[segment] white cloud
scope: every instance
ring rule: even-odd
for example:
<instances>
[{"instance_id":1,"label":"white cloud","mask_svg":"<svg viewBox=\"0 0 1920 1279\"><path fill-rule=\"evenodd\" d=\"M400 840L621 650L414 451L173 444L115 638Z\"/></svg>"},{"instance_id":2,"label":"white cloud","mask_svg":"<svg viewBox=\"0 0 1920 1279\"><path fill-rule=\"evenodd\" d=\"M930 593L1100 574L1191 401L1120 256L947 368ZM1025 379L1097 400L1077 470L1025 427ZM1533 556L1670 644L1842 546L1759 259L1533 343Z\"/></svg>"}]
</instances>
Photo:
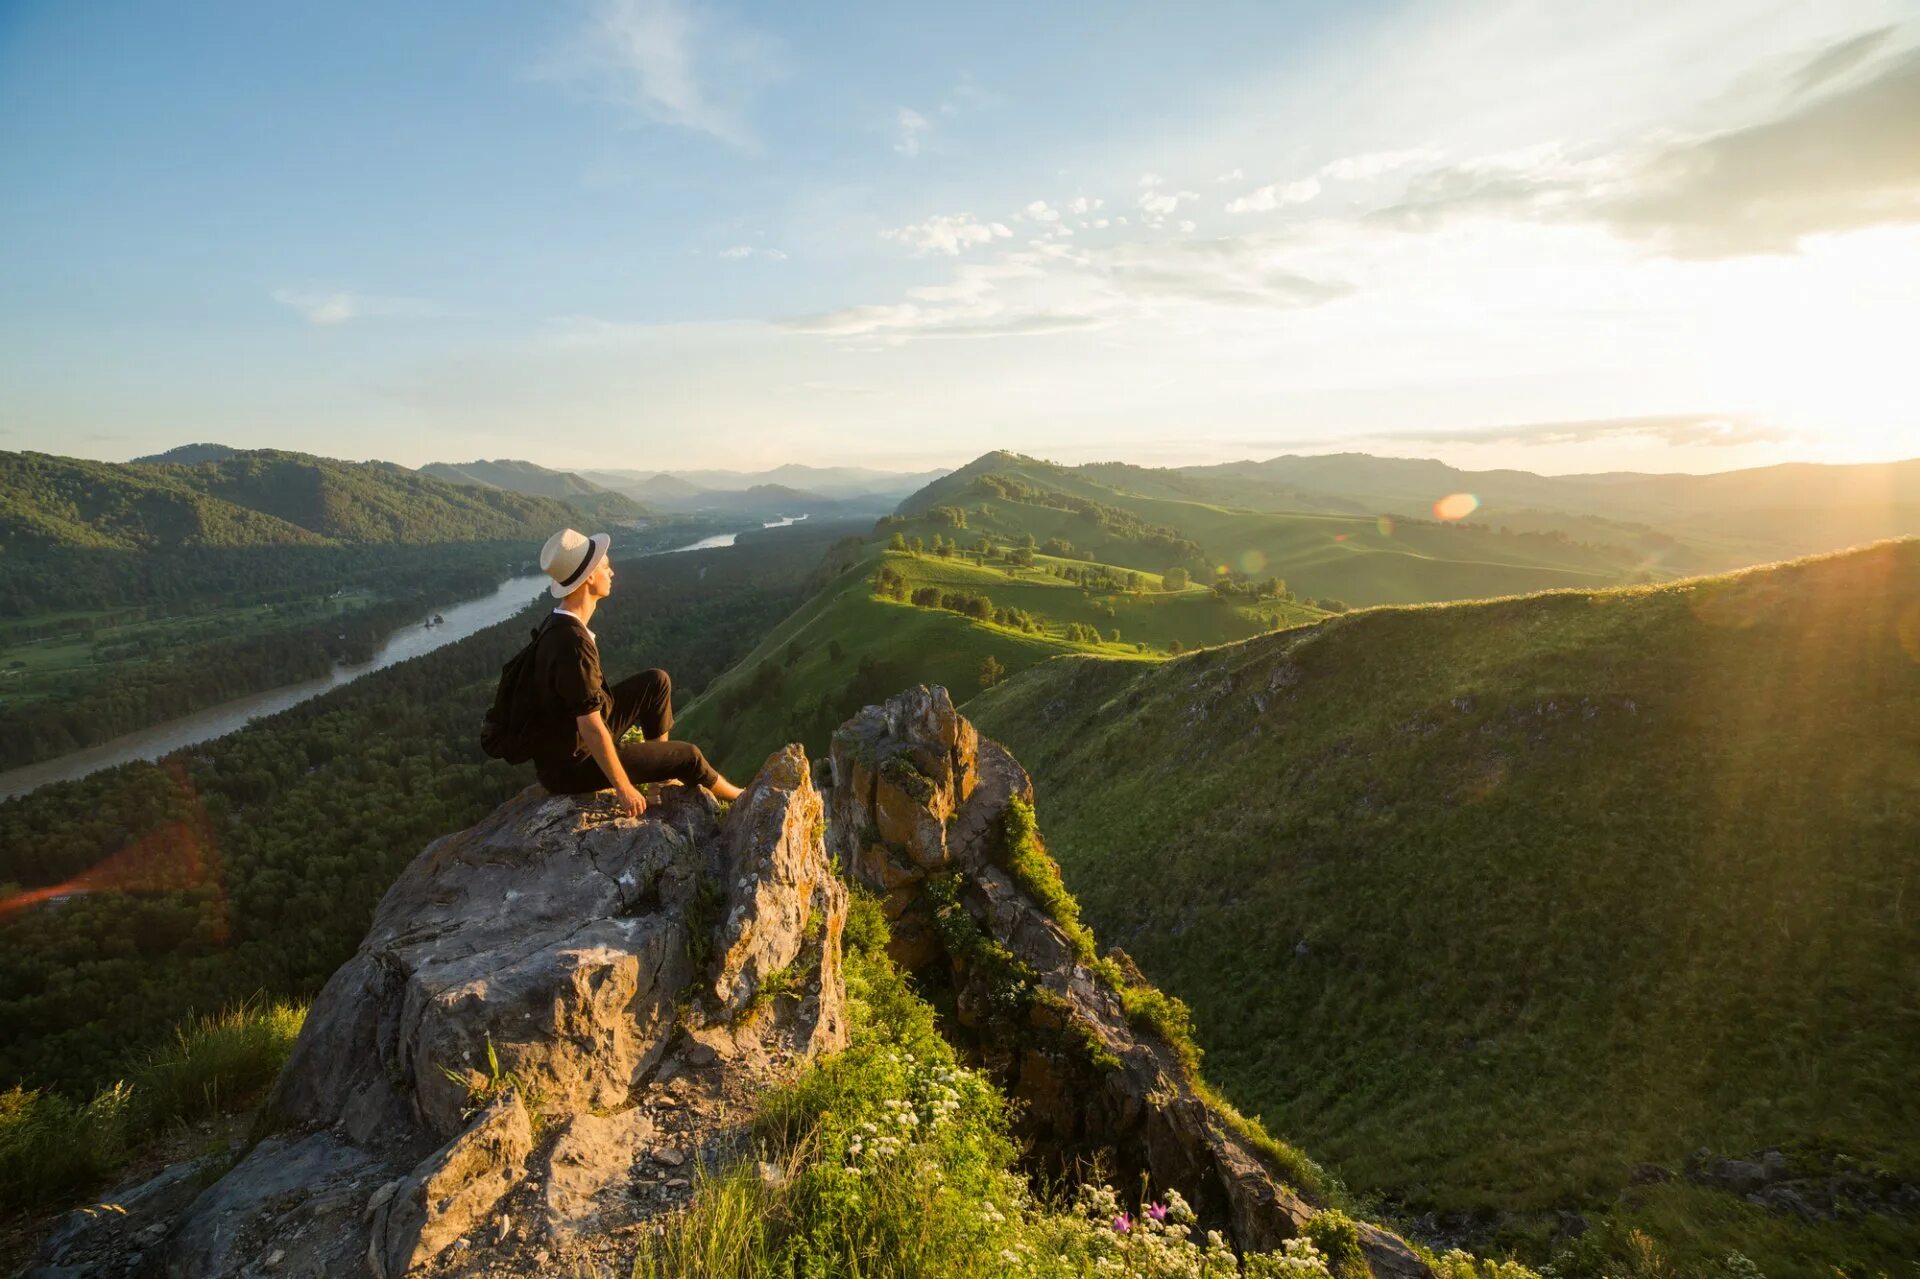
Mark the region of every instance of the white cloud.
<instances>
[{"instance_id":1,"label":"white cloud","mask_svg":"<svg viewBox=\"0 0 1920 1279\"><path fill-rule=\"evenodd\" d=\"M723 259L738 260L758 257L770 261L784 261L788 256L784 251L741 244L728 247L717 252L717 256Z\"/></svg>"},{"instance_id":2,"label":"white cloud","mask_svg":"<svg viewBox=\"0 0 1920 1279\"><path fill-rule=\"evenodd\" d=\"M1443 154L1437 148L1418 147L1398 150L1370 152L1343 157L1330 162L1320 169L1320 175L1334 181L1359 182L1422 165L1436 163Z\"/></svg>"},{"instance_id":3,"label":"white cloud","mask_svg":"<svg viewBox=\"0 0 1920 1279\"><path fill-rule=\"evenodd\" d=\"M955 256L971 247L1011 237L1011 230L1002 223L976 221L970 213L951 215L936 215L920 223L882 231L881 238L907 245L918 255L937 253Z\"/></svg>"},{"instance_id":4,"label":"white cloud","mask_svg":"<svg viewBox=\"0 0 1920 1279\"><path fill-rule=\"evenodd\" d=\"M895 124L896 131L893 149L898 154L910 158L918 155L922 139L932 128L930 121L918 111L903 106L897 109Z\"/></svg>"},{"instance_id":5,"label":"white cloud","mask_svg":"<svg viewBox=\"0 0 1920 1279\"><path fill-rule=\"evenodd\" d=\"M783 328L828 336L869 338L890 346L919 338L1039 335L1110 326L1191 307L1288 310L1317 306L1349 295L1350 285L1307 274L1288 263L1290 247L1266 234L1224 239L1138 242L1082 249L1058 240L1039 239L992 262L959 266L949 284L911 288L900 302L852 306L783 322Z\"/></svg>"},{"instance_id":6,"label":"white cloud","mask_svg":"<svg viewBox=\"0 0 1920 1279\"><path fill-rule=\"evenodd\" d=\"M1110 220L1106 218L1100 218L1092 220L1091 228L1102 230L1107 228L1110 224Z\"/></svg>"},{"instance_id":7,"label":"white cloud","mask_svg":"<svg viewBox=\"0 0 1920 1279\"><path fill-rule=\"evenodd\" d=\"M1261 212L1309 202L1320 194L1321 184L1315 177L1282 184L1270 184L1228 202L1224 209L1230 213Z\"/></svg>"},{"instance_id":8,"label":"white cloud","mask_svg":"<svg viewBox=\"0 0 1920 1279\"><path fill-rule=\"evenodd\" d=\"M368 294L347 290L277 289L271 295L274 301L293 310L315 325L330 326L368 318L419 318L444 314L443 308L422 299Z\"/></svg>"},{"instance_id":9,"label":"white cloud","mask_svg":"<svg viewBox=\"0 0 1920 1279\"><path fill-rule=\"evenodd\" d=\"M1183 220L1178 224L1180 230L1184 233L1190 234L1197 230L1197 223L1191 220Z\"/></svg>"},{"instance_id":10,"label":"white cloud","mask_svg":"<svg viewBox=\"0 0 1920 1279\"><path fill-rule=\"evenodd\" d=\"M1199 199L1197 192L1183 190L1169 193L1152 190L1142 194L1139 199L1139 207L1154 217L1164 216L1177 210L1183 201Z\"/></svg>"},{"instance_id":11,"label":"white cloud","mask_svg":"<svg viewBox=\"0 0 1920 1279\"><path fill-rule=\"evenodd\" d=\"M1085 214L1101 208L1104 204L1104 199L1078 196L1068 206L1068 211L1075 214Z\"/></svg>"},{"instance_id":12,"label":"white cloud","mask_svg":"<svg viewBox=\"0 0 1920 1279\"><path fill-rule=\"evenodd\" d=\"M1243 169L1237 167L1229 171L1220 174L1215 178L1216 183L1222 183L1235 182L1244 180L1245 174Z\"/></svg>"},{"instance_id":13,"label":"white cloud","mask_svg":"<svg viewBox=\"0 0 1920 1279\"><path fill-rule=\"evenodd\" d=\"M1138 186L1142 188L1152 188L1163 184L1165 180L1161 175L1151 172L1145 172L1138 178Z\"/></svg>"},{"instance_id":14,"label":"white cloud","mask_svg":"<svg viewBox=\"0 0 1920 1279\"><path fill-rule=\"evenodd\" d=\"M757 145L749 120L753 98L780 73L775 43L761 33L727 21L716 10L695 10L681 0L594 0L591 20L535 73L625 103L656 122L704 134L749 150Z\"/></svg>"},{"instance_id":15,"label":"white cloud","mask_svg":"<svg viewBox=\"0 0 1920 1279\"><path fill-rule=\"evenodd\" d=\"M1054 209L1042 200L1035 200L1026 205L1019 216L1025 220L1046 223L1057 222L1061 216L1060 212Z\"/></svg>"}]
</instances>

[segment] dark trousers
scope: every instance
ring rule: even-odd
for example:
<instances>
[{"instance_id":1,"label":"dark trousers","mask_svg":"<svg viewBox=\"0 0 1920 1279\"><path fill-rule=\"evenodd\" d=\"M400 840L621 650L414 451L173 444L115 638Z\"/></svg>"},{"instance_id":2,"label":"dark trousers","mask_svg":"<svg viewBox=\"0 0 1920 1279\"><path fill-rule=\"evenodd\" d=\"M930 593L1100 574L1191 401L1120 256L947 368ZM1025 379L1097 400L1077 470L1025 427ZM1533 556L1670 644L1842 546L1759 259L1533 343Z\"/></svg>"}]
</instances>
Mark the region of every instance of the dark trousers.
<instances>
[{"instance_id":1,"label":"dark trousers","mask_svg":"<svg viewBox=\"0 0 1920 1279\"><path fill-rule=\"evenodd\" d=\"M665 671L653 668L615 684L608 690L614 704L607 723L629 781L635 784L673 780L689 785L713 785L720 777L693 743L663 739L673 723L670 679ZM613 784L592 756L575 756L569 759L538 762L536 769L540 782L552 793L584 793L609 788ZM620 742L623 735L636 726L647 740Z\"/></svg>"}]
</instances>

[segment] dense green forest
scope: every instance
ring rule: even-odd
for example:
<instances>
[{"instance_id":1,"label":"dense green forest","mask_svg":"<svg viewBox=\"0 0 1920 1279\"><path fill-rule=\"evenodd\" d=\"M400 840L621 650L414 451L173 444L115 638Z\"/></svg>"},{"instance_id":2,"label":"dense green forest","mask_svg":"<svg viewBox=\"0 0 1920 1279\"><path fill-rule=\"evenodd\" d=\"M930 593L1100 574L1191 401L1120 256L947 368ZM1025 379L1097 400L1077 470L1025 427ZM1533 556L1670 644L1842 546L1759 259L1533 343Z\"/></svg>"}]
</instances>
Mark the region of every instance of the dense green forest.
<instances>
[{"instance_id":1,"label":"dense green forest","mask_svg":"<svg viewBox=\"0 0 1920 1279\"><path fill-rule=\"evenodd\" d=\"M151 764L132 764L0 804L0 967L0 1086L17 1080L83 1094L117 1074L129 1047L151 1042L189 1009L207 1010L252 994L308 995L352 952L377 900L401 865L435 837L468 825L531 779L531 771L486 760L476 746L478 724L501 664L524 639L533 614L378 673L231 735ZM689 696L728 666L820 583L814 575L823 548L844 530L799 528L748 538L737 548L629 561L594 623L609 674L660 664L674 673L677 697Z\"/></svg>"},{"instance_id":2,"label":"dense green forest","mask_svg":"<svg viewBox=\"0 0 1920 1279\"><path fill-rule=\"evenodd\" d=\"M289 567L320 569L318 580L293 577L251 599L243 595L104 609L73 609L0 623L0 768L20 766L104 741L233 698L328 674L336 662L366 662L390 633L456 601L486 595L509 571L531 572L532 564L514 564L525 543L411 547L402 564L376 563L355 574L315 561ZM234 556L285 560L283 551L258 547Z\"/></svg>"}]
</instances>

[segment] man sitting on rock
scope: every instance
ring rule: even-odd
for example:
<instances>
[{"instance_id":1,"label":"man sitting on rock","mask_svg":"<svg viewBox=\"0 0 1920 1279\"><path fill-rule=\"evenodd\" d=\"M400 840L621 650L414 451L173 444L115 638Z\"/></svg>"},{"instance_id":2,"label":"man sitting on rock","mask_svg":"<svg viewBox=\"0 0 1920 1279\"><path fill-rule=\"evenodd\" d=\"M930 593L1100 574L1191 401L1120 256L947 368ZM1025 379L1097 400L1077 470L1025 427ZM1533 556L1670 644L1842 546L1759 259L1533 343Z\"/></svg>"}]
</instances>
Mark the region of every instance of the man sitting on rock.
<instances>
[{"instance_id":1,"label":"man sitting on rock","mask_svg":"<svg viewBox=\"0 0 1920 1279\"><path fill-rule=\"evenodd\" d=\"M671 680L663 669L646 670L609 688L604 685L594 632L589 627L597 602L610 594L615 574L608 557L610 537L603 533L587 537L570 528L553 535L541 550L540 565L553 580L550 592L561 601L540 632L533 659L535 766L540 783L555 794L577 794L613 788L626 815L637 818L647 805L636 784L661 781L704 786L723 801L737 797L741 790L716 771L692 743L667 740L672 723ZM637 725L644 740L622 742L620 738Z\"/></svg>"}]
</instances>

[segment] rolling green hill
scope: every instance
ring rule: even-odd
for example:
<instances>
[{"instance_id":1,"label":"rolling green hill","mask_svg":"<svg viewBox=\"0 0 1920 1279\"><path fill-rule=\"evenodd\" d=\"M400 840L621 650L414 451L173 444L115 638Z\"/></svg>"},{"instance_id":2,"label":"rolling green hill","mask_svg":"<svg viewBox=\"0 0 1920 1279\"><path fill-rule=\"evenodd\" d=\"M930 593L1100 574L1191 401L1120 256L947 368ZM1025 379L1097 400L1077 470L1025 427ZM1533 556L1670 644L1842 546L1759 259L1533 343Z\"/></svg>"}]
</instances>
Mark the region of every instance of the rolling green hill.
<instances>
[{"instance_id":1,"label":"rolling green hill","mask_svg":"<svg viewBox=\"0 0 1920 1279\"><path fill-rule=\"evenodd\" d=\"M1132 663L1320 618L1321 611L1291 600L1223 595L1197 586L1168 592L1158 574L1120 571L1072 557L1033 554L1031 566L1010 562L1008 542L998 540L992 557L891 551L876 543L846 543L832 562L830 581L685 711L678 732L701 743L722 770L749 774L773 750L795 739L820 752L833 730L857 709L913 683L942 683L963 697L981 686L983 664L990 659L1006 673L1067 652L1094 652ZM961 611L970 596L984 599L976 617ZM900 583L891 594L875 585L885 574ZM911 522L893 527L904 532L930 526ZM962 533L969 547L979 535Z\"/></svg>"},{"instance_id":2,"label":"rolling green hill","mask_svg":"<svg viewBox=\"0 0 1920 1279\"><path fill-rule=\"evenodd\" d=\"M571 508L555 500L495 489L458 486L385 463L356 463L262 449L199 464L113 464L34 453L0 453L0 546L27 551L72 548L132 550L344 543L431 543L543 537L574 518Z\"/></svg>"},{"instance_id":3,"label":"rolling green hill","mask_svg":"<svg viewBox=\"0 0 1920 1279\"><path fill-rule=\"evenodd\" d=\"M1368 611L1155 664L1075 656L1042 663L969 701L966 712L1033 771L1053 850L1100 936L1125 946L1151 978L1193 1005L1212 1074L1236 1101L1329 1162L1355 1189L1540 1253L1559 1210L1596 1220L1591 1248L1625 1250L1624 1229L1641 1227L1678 1261L1702 1266L1737 1248L1772 1276L1909 1275L1920 1248L1920 925L1920 541L1902 541L1720 577L1651 586ZM1700 1147L1740 1159L1778 1149L1793 1195L1756 1203L1681 1169Z\"/></svg>"},{"instance_id":4,"label":"rolling green hill","mask_svg":"<svg viewBox=\"0 0 1920 1279\"><path fill-rule=\"evenodd\" d=\"M1043 541L1060 536L1106 562L1156 570L1179 565L1199 574L1235 573L1257 578L1275 574L1300 594L1358 604L1433 602L1568 587L1615 585L1671 575L1633 547L1576 542L1555 531L1519 532L1419 519L1244 509L1178 496L1179 478L1161 483L1162 473L1114 466L1067 468L1009 453L993 453L929 485L901 504L902 515L922 515L944 508L965 512L969 528L1005 534L1033 532ZM1111 487L1088 478L1094 475L1137 487Z\"/></svg>"}]
</instances>

